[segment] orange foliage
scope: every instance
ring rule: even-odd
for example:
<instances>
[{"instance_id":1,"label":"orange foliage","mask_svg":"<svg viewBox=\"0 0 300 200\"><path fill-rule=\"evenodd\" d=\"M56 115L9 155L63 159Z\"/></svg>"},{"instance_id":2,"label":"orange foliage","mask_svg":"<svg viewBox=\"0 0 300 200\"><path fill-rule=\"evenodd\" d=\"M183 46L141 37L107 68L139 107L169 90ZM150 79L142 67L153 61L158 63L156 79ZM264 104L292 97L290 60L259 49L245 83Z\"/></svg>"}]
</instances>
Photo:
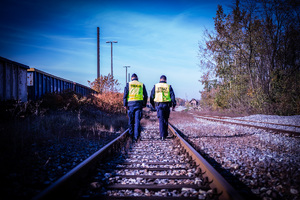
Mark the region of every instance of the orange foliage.
<instances>
[{"instance_id":1,"label":"orange foliage","mask_svg":"<svg viewBox=\"0 0 300 200\"><path fill-rule=\"evenodd\" d=\"M110 74L106 75L108 76L103 75L105 76L101 75L98 79L97 77L93 82L88 81L88 83L92 89L96 91L97 92L101 93L112 92L116 92L118 91L118 87L120 84L117 79L113 79L115 78Z\"/></svg>"},{"instance_id":2,"label":"orange foliage","mask_svg":"<svg viewBox=\"0 0 300 200\"><path fill-rule=\"evenodd\" d=\"M100 108L100 110L106 111L110 113L125 113L125 109L123 107L123 93L113 92L104 92L106 93L99 94L95 94L93 99L93 103L98 107Z\"/></svg>"},{"instance_id":3,"label":"orange foliage","mask_svg":"<svg viewBox=\"0 0 300 200\"><path fill-rule=\"evenodd\" d=\"M106 75L108 76L102 75L96 79L92 82L88 81L88 82L92 89L99 93L92 96L96 98L93 98L92 102L103 111L105 111L109 113L125 113L125 109L123 107L123 94L118 92L118 87L120 84L117 79L113 79L115 78L110 74Z\"/></svg>"}]
</instances>

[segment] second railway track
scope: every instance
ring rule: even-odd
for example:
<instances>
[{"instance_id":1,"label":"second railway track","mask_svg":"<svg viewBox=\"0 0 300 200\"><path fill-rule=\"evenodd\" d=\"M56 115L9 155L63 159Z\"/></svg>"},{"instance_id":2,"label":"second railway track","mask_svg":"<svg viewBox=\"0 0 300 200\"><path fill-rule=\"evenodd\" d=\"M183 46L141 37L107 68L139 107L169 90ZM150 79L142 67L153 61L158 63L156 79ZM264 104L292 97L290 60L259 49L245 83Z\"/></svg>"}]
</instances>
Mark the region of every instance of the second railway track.
<instances>
[{"instance_id":1,"label":"second railway track","mask_svg":"<svg viewBox=\"0 0 300 200\"><path fill-rule=\"evenodd\" d=\"M217 122L229 124L244 126L251 127L268 131L271 131L277 133L283 133L293 137L299 137L300 135L300 126L297 125L285 124L274 123L257 121L249 120L238 119L226 117L213 116L207 115L195 115L196 118L212 121Z\"/></svg>"},{"instance_id":2,"label":"second railway track","mask_svg":"<svg viewBox=\"0 0 300 200\"><path fill-rule=\"evenodd\" d=\"M225 180L215 169L211 166L178 134L171 124L169 127L169 137L163 141L159 139L159 135L158 128L147 128L142 132L141 141L130 144L126 138L128 133L126 132L78 166L40 194L34 199L50 199L54 198L61 199L72 196L75 199L243 199Z\"/></svg>"}]
</instances>

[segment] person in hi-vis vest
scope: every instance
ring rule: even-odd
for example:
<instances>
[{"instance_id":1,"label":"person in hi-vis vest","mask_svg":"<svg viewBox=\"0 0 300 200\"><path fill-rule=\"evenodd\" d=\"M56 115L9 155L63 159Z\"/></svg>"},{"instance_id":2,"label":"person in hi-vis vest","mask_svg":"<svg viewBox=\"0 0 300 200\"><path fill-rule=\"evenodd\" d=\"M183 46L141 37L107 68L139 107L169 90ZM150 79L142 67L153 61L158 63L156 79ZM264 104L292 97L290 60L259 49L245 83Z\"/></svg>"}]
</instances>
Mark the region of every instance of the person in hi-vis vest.
<instances>
[{"instance_id":1,"label":"person in hi-vis vest","mask_svg":"<svg viewBox=\"0 0 300 200\"><path fill-rule=\"evenodd\" d=\"M167 84L166 80L167 80L166 76L162 75L160 78L160 82L154 85L154 86L151 92L150 98L150 102L153 107L156 108L157 112L157 116L159 119L160 138L164 141L168 134L168 120L170 113L170 107L172 107L173 112L176 105L175 95L171 85Z\"/></svg>"},{"instance_id":2,"label":"person in hi-vis vest","mask_svg":"<svg viewBox=\"0 0 300 200\"><path fill-rule=\"evenodd\" d=\"M147 98L148 98L146 89L144 84L138 81L138 77L134 72L131 77L131 82L127 83L125 88L124 89L123 103L124 107L128 110L129 123L128 121L129 129L129 133L134 141L136 141L139 139L141 130L140 121L142 117L142 108L146 106L147 102Z\"/></svg>"}]
</instances>

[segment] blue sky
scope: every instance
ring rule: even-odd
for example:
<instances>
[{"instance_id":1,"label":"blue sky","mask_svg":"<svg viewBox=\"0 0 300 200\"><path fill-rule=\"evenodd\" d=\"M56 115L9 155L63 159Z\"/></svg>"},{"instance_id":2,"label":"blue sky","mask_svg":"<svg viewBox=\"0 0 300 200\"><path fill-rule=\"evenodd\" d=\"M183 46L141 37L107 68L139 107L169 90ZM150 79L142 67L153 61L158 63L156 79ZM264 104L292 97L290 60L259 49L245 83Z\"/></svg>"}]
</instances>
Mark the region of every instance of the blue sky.
<instances>
[{"instance_id":1,"label":"blue sky","mask_svg":"<svg viewBox=\"0 0 300 200\"><path fill-rule=\"evenodd\" d=\"M99 0L54 0L50 1L30 0L0 0L0 56L41 70L59 77L80 83L88 86L87 80L92 81L97 77L97 27L100 27L100 71L102 75L107 75L111 70L110 44L105 41L119 41L113 45L113 56L114 76L121 84L119 88L122 93L125 85L125 66L132 66L127 70L130 74L135 73L139 76L139 80L144 83L149 92L162 74L167 75L168 83L172 85L176 96L185 99L200 98L199 90L203 88L199 81L201 74L198 55L199 43L203 36L204 29L213 30L214 18L218 3L226 9L232 0L219 1L215 0L175 0L171 1L155 0L151 1Z\"/></svg>"}]
</instances>

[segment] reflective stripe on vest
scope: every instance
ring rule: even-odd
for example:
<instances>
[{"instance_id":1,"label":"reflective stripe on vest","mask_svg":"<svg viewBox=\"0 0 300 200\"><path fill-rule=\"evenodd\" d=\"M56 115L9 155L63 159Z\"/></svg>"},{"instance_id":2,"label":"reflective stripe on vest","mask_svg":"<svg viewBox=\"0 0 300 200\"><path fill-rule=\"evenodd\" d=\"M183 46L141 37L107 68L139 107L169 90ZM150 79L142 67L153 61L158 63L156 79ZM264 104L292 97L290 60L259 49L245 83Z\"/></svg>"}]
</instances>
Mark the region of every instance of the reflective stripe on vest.
<instances>
[{"instance_id":1,"label":"reflective stripe on vest","mask_svg":"<svg viewBox=\"0 0 300 200\"><path fill-rule=\"evenodd\" d=\"M155 97L154 101L157 102L169 102L171 101L170 94L170 85L166 83L159 83L155 84Z\"/></svg>"},{"instance_id":2,"label":"reflective stripe on vest","mask_svg":"<svg viewBox=\"0 0 300 200\"><path fill-rule=\"evenodd\" d=\"M135 80L130 82L129 83L129 91L127 99L129 101L136 101L143 100L143 83L139 82Z\"/></svg>"}]
</instances>

